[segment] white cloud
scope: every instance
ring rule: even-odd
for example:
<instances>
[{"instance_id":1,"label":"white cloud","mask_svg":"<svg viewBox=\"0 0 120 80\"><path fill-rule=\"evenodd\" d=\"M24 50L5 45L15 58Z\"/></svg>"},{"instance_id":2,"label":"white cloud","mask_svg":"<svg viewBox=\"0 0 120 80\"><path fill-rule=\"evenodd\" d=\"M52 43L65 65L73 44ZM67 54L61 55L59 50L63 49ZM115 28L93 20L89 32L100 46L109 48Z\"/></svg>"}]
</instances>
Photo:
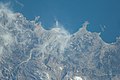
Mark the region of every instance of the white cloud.
<instances>
[{"instance_id":1,"label":"white cloud","mask_svg":"<svg viewBox=\"0 0 120 80\"><path fill-rule=\"evenodd\" d=\"M0 29L0 57L5 57L1 55L2 53L3 55L3 48L8 53L12 52L12 49L14 50L15 47L11 48L13 47L10 46L15 44L22 53L23 50L23 53L19 54L20 53L15 53L11 55L7 56L6 54L7 58L13 59L14 57L17 58L16 61L19 60L19 64L17 63L18 64L17 67L21 66L21 70L22 68L21 64L22 65L26 63L29 63L34 56L32 56L37 54L37 55L33 61L33 62L38 63L34 65L38 67L38 69L44 70L45 68L47 79L49 79L55 75L59 75L60 77L60 72L65 72L63 71L66 66L71 68L71 72L69 73L66 72L66 75L63 75L66 77L67 74L67 78L71 77L75 80L83 80L82 77L83 76L74 76L73 78L74 71L72 71L73 66L74 68L79 66L80 70L78 69L77 71L80 72L81 69L86 68L91 69L96 71L96 76L97 75L107 75L104 73L105 74L100 74L103 72L102 71L98 69L96 70L96 66L94 60L93 62L94 56L95 56L99 54L100 62L102 62L102 58L104 57L106 53L104 52L109 51L114 49L117 50L116 45L112 44L105 44L105 43L100 37L98 33L94 33L87 31L86 26L87 28L88 22L85 22L80 30L73 34L71 34L66 30L64 28L57 20L55 24L50 30L48 30L44 29L41 24L38 24L36 20L39 20L36 18L33 22L25 19L22 14L18 13L14 13L13 11L9 9L7 5L1 4L0 5ZM51 63L47 65L49 66L50 66L53 72L51 74L50 70L46 69L46 67L48 66L44 64L45 59L49 57L47 56L50 54L56 58L52 59L50 57ZM68 61L64 65L60 61L64 60ZM25 28L30 26L31 26L32 26L34 30L29 29L31 28ZM12 63L8 63L8 65L14 65L14 63L10 62ZM32 43L32 41L34 42L35 39L37 43ZM4 48L7 47L9 52ZM60 70L59 74L57 74L57 71ZM68 52L66 53L65 51L67 48ZM34 51L38 51L37 53L33 53ZM77 65L73 63L77 61ZM41 72L41 73L44 77L44 73ZM69 57L71 61L67 60ZM70 66L66 65L68 62ZM34 44L36 45L35 48L34 46L33 48ZM22 56L23 59L19 58ZM85 78L87 79L85 80L91 80L89 79ZM63 55L67 55L68 56L63 56ZM38 61L37 58L37 57L39 57ZM42 67L40 66L44 66L44 68ZM31 67L29 68L33 68L35 67ZM42 58L42 59L39 58L43 57ZM53 73L56 72L56 74ZM89 74L91 74L90 71ZM11 29L9 28L12 27ZM62 67L59 66L61 66L62 64ZM72 45L72 49L71 47ZM25 57L24 55L25 53ZM43 63L42 61L43 59Z\"/></svg>"}]
</instances>

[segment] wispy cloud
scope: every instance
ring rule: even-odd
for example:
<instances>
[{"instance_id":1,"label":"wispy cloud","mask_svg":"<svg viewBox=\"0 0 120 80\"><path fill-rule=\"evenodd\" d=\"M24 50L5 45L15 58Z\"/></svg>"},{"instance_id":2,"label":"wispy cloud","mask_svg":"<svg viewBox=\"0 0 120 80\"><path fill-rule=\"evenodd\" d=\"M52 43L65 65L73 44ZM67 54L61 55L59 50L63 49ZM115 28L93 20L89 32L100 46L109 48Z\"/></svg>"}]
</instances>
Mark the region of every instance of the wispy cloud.
<instances>
[{"instance_id":1,"label":"wispy cloud","mask_svg":"<svg viewBox=\"0 0 120 80\"><path fill-rule=\"evenodd\" d=\"M84 26L74 34L69 34L69 33L65 28L64 30L64 26L60 24L58 20L56 20L56 21L52 28L49 30L44 29L41 24L39 24L37 20L40 18L36 16L36 19L32 21L26 19L22 14L18 13L16 13L10 9L9 8L9 4L2 4L1 2L0 7L0 78L8 79L12 80L14 79L23 80L23 78L36 79L48 80L52 79L59 80L65 79L64 80L72 79L77 80L88 80L99 79L97 80L104 78L103 80L110 79L118 79L119 74L115 73L114 72L114 71L119 69L119 52L120 44L119 42L120 38L118 38L118 42L112 43L114 44L105 43L98 34L97 32L88 32L86 28L89 23L85 22L82 26ZM7 69L3 72L2 73L3 70L1 69ZM18 4L22 5L21 3L17 2ZM114 59L111 58L113 57ZM113 75L111 74L114 73Z\"/></svg>"}]
</instances>

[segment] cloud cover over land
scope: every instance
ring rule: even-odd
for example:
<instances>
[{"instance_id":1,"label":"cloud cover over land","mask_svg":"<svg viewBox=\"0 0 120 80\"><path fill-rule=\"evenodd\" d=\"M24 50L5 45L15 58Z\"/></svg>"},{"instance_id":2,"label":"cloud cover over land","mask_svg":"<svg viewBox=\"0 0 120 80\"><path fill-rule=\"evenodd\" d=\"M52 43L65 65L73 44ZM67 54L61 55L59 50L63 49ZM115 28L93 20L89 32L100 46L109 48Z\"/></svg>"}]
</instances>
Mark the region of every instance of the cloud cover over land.
<instances>
[{"instance_id":1,"label":"cloud cover over land","mask_svg":"<svg viewBox=\"0 0 120 80\"><path fill-rule=\"evenodd\" d=\"M120 57L120 38L117 39L115 43L113 43L109 44L104 42L101 38L99 33L93 32L88 32L86 28L88 23L86 22L84 23L82 28L80 28L77 32L73 34L69 34L69 32L64 29L59 25L55 25L55 28L53 28L49 30L44 29L40 24L33 20L34 21L26 20L26 18L20 13L16 13L10 10L6 5L2 4L0 4L0 79L3 80L119 80L120 76L120 61L119 63Z\"/></svg>"}]
</instances>

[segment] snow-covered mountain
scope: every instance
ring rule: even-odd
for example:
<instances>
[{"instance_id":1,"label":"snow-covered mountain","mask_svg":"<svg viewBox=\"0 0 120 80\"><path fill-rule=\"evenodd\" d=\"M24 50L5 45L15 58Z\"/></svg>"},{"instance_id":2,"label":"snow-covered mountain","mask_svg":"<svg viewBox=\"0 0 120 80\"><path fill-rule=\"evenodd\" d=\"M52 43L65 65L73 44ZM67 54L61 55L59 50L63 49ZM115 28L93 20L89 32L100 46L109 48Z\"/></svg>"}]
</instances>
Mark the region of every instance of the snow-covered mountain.
<instances>
[{"instance_id":1,"label":"snow-covered mountain","mask_svg":"<svg viewBox=\"0 0 120 80\"><path fill-rule=\"evenodd\" d=\"M0 5L0 80L119 80L120 78L120 38L117 38L116 42L111 44L105 43L101 38L99 33L86 31L88 30L86 28L88 23L86 22L84 23L82 28L79 29L76 33L72 34L71 34L57 24L55 27L50 30L45 30L40 24L33 20L33 21L28 20L20 13L16 13L12 11L7 7L2 5Z\"/></svg>"}]
</instances>

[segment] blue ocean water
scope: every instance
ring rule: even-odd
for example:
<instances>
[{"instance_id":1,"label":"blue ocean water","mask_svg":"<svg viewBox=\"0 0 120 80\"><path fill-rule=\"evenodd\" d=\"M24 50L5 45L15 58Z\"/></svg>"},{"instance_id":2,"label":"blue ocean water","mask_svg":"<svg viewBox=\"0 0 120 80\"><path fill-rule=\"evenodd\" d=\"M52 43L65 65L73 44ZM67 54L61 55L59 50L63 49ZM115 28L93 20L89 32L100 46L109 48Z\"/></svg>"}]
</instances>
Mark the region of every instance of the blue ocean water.
<instances>
[{"instance_id":1,"label":"blue ocean water","mask_svg":"<svg viewBox=\"0 0 120 80\"><path fill-rule=\"evenodd\" d=\"M114 42L116 41L116 37L119 37L120 33L120 13L120 1L118 0L102 0L98 1L94 0L90 1L86 0L74 0L76 1L70 0L38 0L32 1L34 0L29 1L29 0L24 1L18 0L0 0L3 2L9 2L11 3L13 7L12 7L15 11L20 12L26 17L31 20L35 18L35 16L40 16L40 21L41 21L44 28L49 29L52 27L55 22L55 20L58 20L64 27L66 29L71 33L75 33L81 26L82 28L81 23L82 25L85 21L89 21L90 24L88 30L95 32L101 32L101 36L104 41L110 43ZM104 25L105 27L104 31L103 32Z\"/></svg>"},{"instance_id":2,"label":"blue ocean water","mask_svg":"<svg viewBox=\"0 0 120 80\"><path fill-rule=\"evenodd\" d=\"M115 34L114 29L119 31L119 28L115 28L109 27L111 29L110 32L109 36L105 34L107 28L109 28L105 25L100 24L99 28L92 25L97 25L95 20L94 22L95 24L91 23L89 24L90 20L95 17L92 17L86 20L83 18L79 24L75 24L71 23L77 20L79 16L75 14L78 9L74 10L75 12L70 13L72 17L73 18L69 17L69 20L72 20L70 24L68 25L66 24L67 22L65 14L68 15L66 12L67 11L69 12L68 8L63 6L68 6L64 4L67 4L69 5L73 3L58 1L59 3L58 5L57 2L50 2L55 4L53 4L53 5L49 3L42 0L40 0L41 4L44 3L47 5L43 5L47 7L41 7L36 5L26 8L26 4L17 0L12 1L16 4L11 3L11 5L5 4L0 4L0 80L119 80L120 78L120 61L119 63L120 57L120 38L119 36L115 42L112 36L116 37L116 32ZM36 20L39 18L34 19L37 13L35 9L39 9L43 11L42 16L40 16L40 20ZM54 17L53 17L55 13L62 13L61 11L59 10L63 10L64 13L60 17L56 16L55 15L55 20L56 21L52 20ZM71 5L70 10L72 9L79 4L79 0L75 5ZM87 7L81 3L81 6L85 7L82 11L86 10ZM60 7L61 3L65 5ZM77 25L81 25L77 27L72 27ZM88 5L89 3L82 1ZM86 16L88 11L85 12ZM54 7L56 12L54 13L54 9ZM90 17L92 15L88 13ZM107 39L107 42L103 41ZM37 6L37 8L35 7L33 6ZM45 18L41 17L46 17L46 20ZM63 19L61 18L64 17L65 18ZM59 6L60 8L58 11ZM34 13L31 12L36 12ZM76 18L74 17L77 16ZM98 17L97 20L99 19ZM71 27L68 26L73 26Z\"/></svg>"}]
</instances>

